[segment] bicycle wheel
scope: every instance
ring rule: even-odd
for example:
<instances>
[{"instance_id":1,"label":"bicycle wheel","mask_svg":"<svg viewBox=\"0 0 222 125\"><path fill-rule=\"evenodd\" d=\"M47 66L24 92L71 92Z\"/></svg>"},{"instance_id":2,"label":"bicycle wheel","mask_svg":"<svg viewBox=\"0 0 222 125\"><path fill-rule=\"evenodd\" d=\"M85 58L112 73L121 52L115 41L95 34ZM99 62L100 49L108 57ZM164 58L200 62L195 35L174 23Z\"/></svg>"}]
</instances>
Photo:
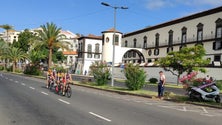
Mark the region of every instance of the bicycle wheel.
<instances>
[{"instance_id":1,"label":"bicycle wheel","mask_svg":"<svg viewBox=\"0 0 222 125\"><path fill-rule=\"evenodd\" d=\"M72 91L70 85L69 87L68 85L66 94L68 98L70 98L72 94Z\"/></svg>"}]
</instances>

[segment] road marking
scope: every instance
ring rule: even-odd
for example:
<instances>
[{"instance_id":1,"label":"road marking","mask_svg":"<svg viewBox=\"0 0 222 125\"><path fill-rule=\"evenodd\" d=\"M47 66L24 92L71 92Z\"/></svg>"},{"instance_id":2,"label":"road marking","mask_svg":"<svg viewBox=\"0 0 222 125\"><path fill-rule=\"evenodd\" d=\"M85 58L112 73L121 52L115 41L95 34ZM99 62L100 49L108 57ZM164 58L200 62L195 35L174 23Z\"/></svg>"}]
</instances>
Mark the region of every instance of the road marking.
<instances>
[{"instance_id":1,"label":"road marking","mask_svg":"<svg viewBox=\"0 0 222 125\"><path fill-rule=\"evenodd\" d=\"M21 85L25 86L26 84L25 83L21 83Z\"/></svg>"},{"instance_id":2,"label":"road marking","mask_svg":"<svg viewBox=\"0 0 222 125\"><path fill-rule=\"evenodd\" d=\"M57 99L60 101L66 104L70 104L70 103L61 99Z\"/></svg>"},{"instance_id":3,"label":"road marking","mask_svg":"<svg viewBox=\"0 0 222 125\"><path fill-rule=\"evenodd\" d=\"M8 79L11 81L13 81L13 79Z\"/></svg>"},{"instance_id":4,"label":"road marking","mask_svg":"<svg viewBox=\"0 0 222 125\"><path fill-rule=\"evenodd\" d=\"M187 110L185 106L184 105L183 109L177 109L177 110L186 112Z\"/></svg>"},{"instance_id":5,"label":"road marking","mask_svg":"<svg viewBox=\"0 0 222 125\"><path fill-rule=\"evenodd\" d=\"M18 83L18 81L13 81L16 83Z\"/></svg>"},{"instance_id":6,"label":"road marking","mask_svg":"<svg viewBox=\"0 0 222 125\"><path fill-rule=\"evenodd\" d=\"M29 87L29 88L34 90L36 88L32 87Z\"/></svg>"},{"instance_id":7,"label":"road marking","mask_svg":"<svg viewBox=\"0 0 222 125\"><path fill-rule=\"evenodd\" d=\"M216 115L206 114L205 113L203 114L203 113L199 115L201 115L211 117L215 116Z\"/></svg>"},{"instance_id":8,"label":"road marking","mask_svg":"<svg viewBox=\"0 0 222 125\"><path fill-rule=\"evenodd\" d=\"M102 116L92 112L89 112L90 114L95 116L106 121L111 122L111 120Z\"/></svg>"},{"instance_id":9,"label":"road marking","mask_svg":"<svg viewBox=\"0 0 222 125\"><path fill-rule=\"evenodd\" d=\"M50 95L47 93L42 91L41 93L45 95Z\"/></svg>"},{"instance_id":10,"label":"road marking","mask_svg":"<svg viewBox=\"0 0 222 125\"><path fill-rule=\"evenodd\" d=\"M208 111L203 107L201 107L204 113L208 113Z\"/></svg>"}]
</instances>

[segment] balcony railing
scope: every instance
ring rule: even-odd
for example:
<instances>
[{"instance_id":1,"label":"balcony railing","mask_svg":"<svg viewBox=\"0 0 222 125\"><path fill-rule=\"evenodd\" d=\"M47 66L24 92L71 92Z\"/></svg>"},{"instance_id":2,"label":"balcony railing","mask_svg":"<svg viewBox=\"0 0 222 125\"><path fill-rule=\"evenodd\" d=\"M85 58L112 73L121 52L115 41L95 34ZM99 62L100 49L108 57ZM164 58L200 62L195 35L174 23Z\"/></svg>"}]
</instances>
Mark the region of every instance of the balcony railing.
<instances>
[{"instance_id":1,"label":"balcony railing","mask_svg":"<svg viewBox=\"0 0 222 125\"><path fill-rule=\"evenodd\" d=\"M126 47L130 48L152 48L156 47L155 44L155 42L153 41L149 41L149 39L146 46L144 46L142 42L142 44L139 44L135 47L133 47L135 46L128 43L128 46ZM214 34L210 34L212 35L206 35L203 37L201 41L203 42L209 40L216 39ZM186 43L183 44L198 42L197 41L197 37L193 36L195 37L189 38L186 39ZM159 47L166 46L168 46L168 40L164 40L166 41L160 41L159 43ZM174 40L172 45L176 45L181 44L181 40L179 37L178 40ZM125 43L123 43L122 46L125 47Z\"/></svg>"}]
</instances>

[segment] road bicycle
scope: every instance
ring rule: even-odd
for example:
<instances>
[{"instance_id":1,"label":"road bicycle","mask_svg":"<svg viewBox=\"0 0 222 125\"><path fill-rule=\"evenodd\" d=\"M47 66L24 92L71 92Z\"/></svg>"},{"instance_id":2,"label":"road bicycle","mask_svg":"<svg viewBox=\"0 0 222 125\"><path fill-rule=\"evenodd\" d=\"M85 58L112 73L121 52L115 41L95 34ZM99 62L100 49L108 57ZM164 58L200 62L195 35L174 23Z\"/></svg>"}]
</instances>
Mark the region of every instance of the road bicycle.
<instances>
[{"instance_id":1,"label":"road bicycle","mask_svg":"<svg viewBox=\"0 0 222 125\"><path fill-rule=\"evenodd\" d=\"M69 98L70 98L72 94L72 90L70 86L70 83L66 83L68 84L65 86L65 95Z\"/></svg>"}]
</instances>

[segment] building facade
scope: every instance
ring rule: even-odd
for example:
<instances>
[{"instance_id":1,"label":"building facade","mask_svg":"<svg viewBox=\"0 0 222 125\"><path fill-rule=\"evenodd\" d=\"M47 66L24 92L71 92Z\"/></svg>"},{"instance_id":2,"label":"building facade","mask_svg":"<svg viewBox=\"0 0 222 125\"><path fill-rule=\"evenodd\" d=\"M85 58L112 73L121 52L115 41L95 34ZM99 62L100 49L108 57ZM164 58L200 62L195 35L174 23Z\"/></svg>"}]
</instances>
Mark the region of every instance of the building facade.
<instances>
[{"instance_id":1,"label":"building facade","mask_svg":"<svg viewBox=\"0 0 222 125\"><path fill-rule=\"evenodd\" d=\"M195 14L178 19L147 28L126 34L124 36L122 40L122 46L129 47L133 46L137 48L143 48L142 52L145 58L145 62L149 63L167 55L168 52L173 51L179 51L182 47L187 46L187 47L196 45L197 44L202 44L206 50L206 57L212 61L209 66L216 67L221 67L222 49L222 6L217 8L213 9Z\"/></svg>"},{"instance_id":2,"label":"building facade","mask_svg":"<svg viewBox=\"0 0 222 125\"><path fill-rule=\"evenodd\" d=\"M83 36L78 39L78 51L77 49L78 54L78 58L76 59L75 72L76 74L87 75L89 72L89 68L92 63L96 61L101 61L102 59L102 37L100 36L96 36L91 34L87 36Z\"/></svg>"},{"instance_id":3,"label":"building facade","mask_svg":"<svg viewBox=\"0 0 222 125\"><path fill-rule=\"evenodd\" d=\"M102 32L102 38L96 39L96 42L92 42L92 38L88 37L84 37L80 38L79 49L78 53L79 61L81 60L80 67L82 67L81 72L89 70L89 65L93 62L91 61L100 60L100 58L92 59L93 52L92 49L87 48L88 44L97 43L102 42L102 46L103 50L99 53L102 56L101 61L112 62L113 44L113 38L115 39L114 44L115 42L115 72L114 77L124 78L123 73L120 73L119 64L131 63L140 64L148 73L148 78L154 77L158 78L158 74L159 70L164 70L159 67L155 67L153 64L158 59L166 56L168 52L175 51L179 51L183 47L190 47L199 44L203 45L206 51L206 55L205 58L210 60L210 64L206 67L208 71L207 74L211 75L217 79L222 79L221 75L222 73L222 11L222 7L218 7L213 9L201 12L177 19L153 26L132 32L126 34L122 34L121 32L112 29ZM177 81L176 77L172 76L170 73L166 73L167 77L169 78L168 81L173 82ZM201 74L200 74L202 78L206 74Z\"/></svg>"}]
</instances>

